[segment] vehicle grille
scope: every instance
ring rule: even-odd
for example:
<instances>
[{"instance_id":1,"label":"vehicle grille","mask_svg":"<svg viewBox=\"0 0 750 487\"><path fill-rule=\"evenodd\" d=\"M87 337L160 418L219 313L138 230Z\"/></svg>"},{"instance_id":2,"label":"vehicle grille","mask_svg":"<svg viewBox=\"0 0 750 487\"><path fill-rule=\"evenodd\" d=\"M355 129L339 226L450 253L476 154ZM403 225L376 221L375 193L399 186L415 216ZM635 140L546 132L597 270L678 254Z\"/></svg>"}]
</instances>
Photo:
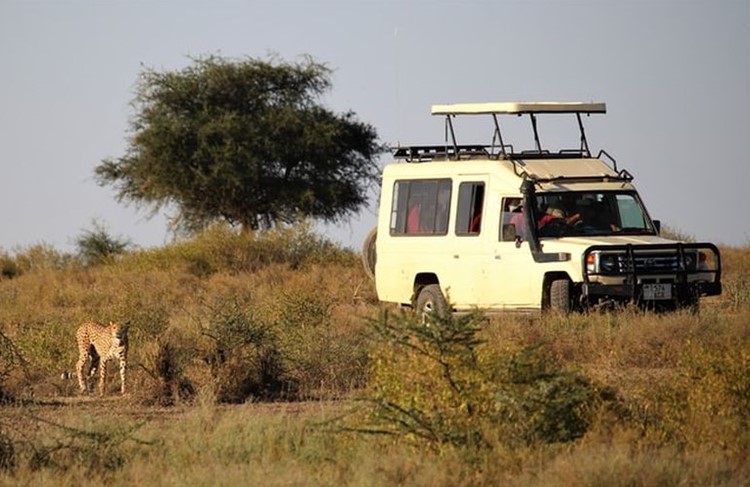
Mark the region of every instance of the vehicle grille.
<instances>
[{"instance_id":1,"label":"vehicle grille","mask_svg":"<svg viewBox=\"0 0 750 487\"><path fill-rule=\"evenodd\" d=\"M628 255L617 255L617 268L620 273L630 273L634 272L633 265L634 260L636 273L646 272L650 273L669 272L676 272L681 270L679 255L675 253L671 254L660 253L658 254L642 254L634 255L632 260ZM688 270L694 270L696 260L694 254L686 254L685 259L685 265Z\"/></svg>"}]
</instances>

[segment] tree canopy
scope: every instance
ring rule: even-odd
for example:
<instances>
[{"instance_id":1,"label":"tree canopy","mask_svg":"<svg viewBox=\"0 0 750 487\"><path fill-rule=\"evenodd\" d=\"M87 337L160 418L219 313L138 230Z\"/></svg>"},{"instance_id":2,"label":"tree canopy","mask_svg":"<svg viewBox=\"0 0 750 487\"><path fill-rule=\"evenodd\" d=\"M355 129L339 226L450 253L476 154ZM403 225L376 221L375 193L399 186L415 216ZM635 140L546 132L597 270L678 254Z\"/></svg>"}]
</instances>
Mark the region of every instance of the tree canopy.
<instances>
[{"instance_id":1,"label":"tree canopy","mask_svg":"<svg viewBox=\"0 0 750 487\"><path fill-rule=\"evenodd\" d=\"M367 203L367 189L377 180L378 170L376 159L382 150L374 127L358 120L353 112L335 113L321 105L320 96L331 88L330 69L308 57L298 63L248 58L233 60L213 56L191 60L192 64L181 70L161 72L146 67L140 74L133 103L135 114L131 119L129 143L122 157L105 159L94 169L98 184L115 186L118 200L157 210L166 206L178 209L172 220L180 230L194 230L218 219L247 229L269 228L281 222L290 223L302 217L312 217L331 222L352 215Z\"/></svg>"}]
</instances>

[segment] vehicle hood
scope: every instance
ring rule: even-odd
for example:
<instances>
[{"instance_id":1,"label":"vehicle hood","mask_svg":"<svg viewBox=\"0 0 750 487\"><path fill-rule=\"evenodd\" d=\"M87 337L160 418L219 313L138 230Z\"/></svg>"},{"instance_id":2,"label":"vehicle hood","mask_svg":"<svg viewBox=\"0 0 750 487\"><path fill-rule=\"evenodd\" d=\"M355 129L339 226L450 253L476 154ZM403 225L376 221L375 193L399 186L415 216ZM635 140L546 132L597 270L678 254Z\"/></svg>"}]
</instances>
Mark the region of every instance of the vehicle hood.
<instances>
[{"instance_id":1,"label":"vehicle hood","mask_svg":"<svg viewBox=\"0 0 750 487\"><path fill-rule=\"evenodd\" d=\"M620 235L622 236L570 237L566 237L555 239L549 238L541 239L542 250L545 252L568 252L572 254L580 254L587 248L591 246L624 245L644 245L667 244L675 244L677 241L651 235Z\"/></svg>"},{"instance_id":2,"label":"vehicle hood","mask_svg":"<svg viewBox=\"0 0 750 487\"><path fill-rule=\"evenodd\" d=\"M559 244L579 246L606 245L624 245L629 244L633 245L652 244L673 244L678 242L676 241L652 235L620 235L618 236L596 236L588 237L584 236L578 237L564 237L556 239L541 239L542 244Z\"/></svg>"}]
</instances>

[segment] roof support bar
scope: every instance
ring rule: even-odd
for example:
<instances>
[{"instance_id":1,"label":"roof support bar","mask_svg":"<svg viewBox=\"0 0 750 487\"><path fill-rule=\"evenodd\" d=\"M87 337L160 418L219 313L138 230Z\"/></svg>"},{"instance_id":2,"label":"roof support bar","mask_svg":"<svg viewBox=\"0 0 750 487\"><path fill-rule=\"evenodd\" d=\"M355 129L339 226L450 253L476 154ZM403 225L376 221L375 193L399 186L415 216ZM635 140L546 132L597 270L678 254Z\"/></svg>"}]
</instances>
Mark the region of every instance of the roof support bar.
<instances>
[{"instance_id":1,"label":"roof support bar","mask_svg":"<svg viewBox=\"0 0 750 487\"><path fill-rule=\"evenodd\" d=\"M591 157L591 155L588 144L584 128L582 121L581 114L576 112L576 115L580 131L581 137L581 151L586 154L587 157Z\"/></svg>"},{"instance_id":2,"label":"roof support bar","mask_svg":"<svg viewBox=\"0 0 750 487\"><path fill-rule=\"evenodd\" d=\"M447 114L446 117L445 138L446 146L446 154L448 153L447 149L448 145L448 135L450 132L450 137L455 153L457 160L458 158L459 151L458 147L453 126L451 119L451 114Z\"/></svg>"},{"instance_id":3,"label":"roof support bar","mask_svg":"<svg viewBox=\"0 0 750 487\"><path fill-rule=\"evenodd\" d=\"M540 153L542 152L541 146L538 133L536 117L534 113L529 113L531 120L533 130L534 134L534 138L537 151Z\"/></svg>"},{"instance_id":4,"label":"roof support bar","mask_svg":"<svg viewBox=\"0 0 750 487\"><path fill-rule=\"evenodd\" d=\"M492 115L495 127L495 131L493 135L493 139L492 144L493 145L492 149L494 149L494 143L496 139L498 140L500 149L500 153L504 156L506 156L505 145L502 136L497 117L497 114L493 113Z\"/></svg>"}]
</instances>

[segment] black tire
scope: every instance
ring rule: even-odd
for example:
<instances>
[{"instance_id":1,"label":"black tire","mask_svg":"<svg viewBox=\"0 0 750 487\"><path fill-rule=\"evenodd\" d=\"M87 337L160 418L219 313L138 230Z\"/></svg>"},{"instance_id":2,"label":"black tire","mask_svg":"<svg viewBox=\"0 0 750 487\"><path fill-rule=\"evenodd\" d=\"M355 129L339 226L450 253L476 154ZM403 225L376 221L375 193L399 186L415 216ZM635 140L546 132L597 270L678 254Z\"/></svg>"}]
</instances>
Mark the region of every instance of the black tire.
<instances>
[{"instance_id":1,"label":"black tire","mask_svg":"<svg viewBox=\"0 0 750 487\"><path fill-rule=\"evenodd\" d=\"M425 317L425 316L433 313L439 315L443 315L447 309L447 303L438 284L430 284L421 289L417 297L415 305L415 312L420 316Z\"/></svg>"},{"instance_id":2,"label":"black tire","mask_svg":"<svg viewBox=\"0 0 750 487\"><path fill-rule=\"evenodd\" d=\"M554 312L558 312L564 314L569 314L572 308L571 295L571 282L567 279L555 279L550 284L549 297L550 295L549 309Z\"/></svg>"},{"instance_id":3,"label":"black tire","mask_svg":"<svg viewBox=\"0 0 750 487\"><path fill-rule=\"evenodd\" d=\"M375 266L377 258L376 246L377 230L377 226L369 232L364 241L362 252L362 261L365 272L370 279L375 280Z\"/></svg>"}]
</instances>

